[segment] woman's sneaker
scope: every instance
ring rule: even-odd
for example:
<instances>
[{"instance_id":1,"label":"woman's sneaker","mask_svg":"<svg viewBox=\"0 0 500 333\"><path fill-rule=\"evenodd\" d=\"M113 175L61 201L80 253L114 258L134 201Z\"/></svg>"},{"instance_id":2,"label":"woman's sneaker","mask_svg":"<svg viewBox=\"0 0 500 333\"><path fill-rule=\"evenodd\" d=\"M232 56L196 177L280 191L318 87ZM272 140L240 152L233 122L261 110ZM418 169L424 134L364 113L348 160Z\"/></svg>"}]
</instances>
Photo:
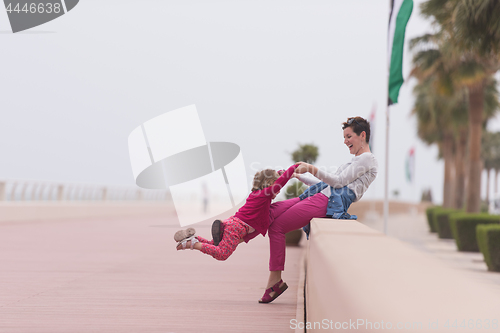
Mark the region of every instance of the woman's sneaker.
<instances>
[{"instance_id":1,"label":"woman's sneaker","mask_svg":"<svg viewBox=\"0 0 500 333\"><path fill-rule=\"evenodd\" d=\"M223 237L224 225L220 220L215 220L212 225L212 229L211 230L212 234L212 238L215 246L218 246Z\"/></svg>"}]
</instances>

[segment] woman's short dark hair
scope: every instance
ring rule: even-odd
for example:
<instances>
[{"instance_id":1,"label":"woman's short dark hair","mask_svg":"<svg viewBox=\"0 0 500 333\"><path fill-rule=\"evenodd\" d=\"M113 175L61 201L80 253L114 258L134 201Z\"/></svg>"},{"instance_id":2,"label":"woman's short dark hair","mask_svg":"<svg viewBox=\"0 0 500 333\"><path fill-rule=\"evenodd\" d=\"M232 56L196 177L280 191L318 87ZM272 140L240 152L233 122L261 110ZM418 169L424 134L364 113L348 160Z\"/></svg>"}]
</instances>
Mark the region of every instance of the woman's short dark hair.
<instances>
[{"instance_id":1,"label":"woman's short dark hair","mask_svg":"<svg viewBox=\"0 0 500 333\"><path fill-rule=\"evenodd\" d=\"M364 130L366 134L366 142L369 143L370 135L370 123L365 119L361 117L357 116L358 117L350 117L346 122L342 123L342 128L343 130L347 128L347 127L351 127L354 133L358 135L360 135Z\"/></svg>"}]
</instances>

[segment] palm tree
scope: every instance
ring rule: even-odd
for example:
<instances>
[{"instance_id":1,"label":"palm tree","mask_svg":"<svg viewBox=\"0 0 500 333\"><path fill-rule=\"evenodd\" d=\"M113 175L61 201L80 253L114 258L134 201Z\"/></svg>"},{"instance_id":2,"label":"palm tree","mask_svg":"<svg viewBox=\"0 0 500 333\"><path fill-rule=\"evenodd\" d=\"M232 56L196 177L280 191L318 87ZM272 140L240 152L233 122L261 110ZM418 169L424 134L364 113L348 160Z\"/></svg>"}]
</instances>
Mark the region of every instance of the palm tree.
<instances>
[{"instance_id":1,"label":"palm tree","mask_svg":"<svg viewBox=\"0 0 500 333\"><path fill-rule=\"evenodd\" d=\"M485 119L485 92L488 82L500 67L500 26L499 22L500 4L499 0L483 0L479 1L459 0L429 0L421 5L422 14L435 22L440 29L439 33L433 36L444 42L440 51L444 51L446 61L442 61L441 65L448 69L452 68L456 69L455 74L452 78L455 85L466 87L468 92L469 116L469 147L468 190L466 194L466 206L467 212L479 212L480 208L481 153L481 142L483 123ZM439 62L429 66L428 70L439 69Z\"/></svg>"},{"instance_id":2,"label":"palm tree","mask_svg":"<svg viewBox=\"0 0 500 333\"><path fill-rule=\"evenodd\" d=\"M317 160L319 154L319 150L317 146L311 143L312 144L299 144L299 148L291 153L291 158L294 163L296 162L303 161L312 164ZM285 191L285 195L287 199L289 199L297 197L304 192L307 187L301 182L295 179L286 187Z\"/></svg>"},{"instance_id":3,"label":"palm tree","mask_svg":"<svg viewBox=\"0 0 500 333\"><path fill-rule=\"evenodd\" d=\"M499 168L500 170L500 132L496 132L494 133L485 131L483 132L482 145L482 150L481 155L484 162L484 168L487 173L487 179L486 200L489 204L490 180L490 176L491 170L495 170L495 174ZM497 181L497 175L494 180Z\"/></svg>"},{"instance_id":4,"label":"palm tree","mask_svg":"<svg viewBox=\"0 0 500 333\"><path fill-rule=\"evenodd\" d=\"M467 123L468 111L467 95L465 89L455 89L454 94L450 96L440 94L436 88L437 80L434 75L417 83L414 89L415 101L413 112L417 119L417 135L428 144L437 144L445 165L443 192L443 206L458 209L463 208L465 196L466 164L466 149L468 129ZM492 117L498 106L498 94L495 80L490 80L487 87L485 97L485 111L488 119Z\"/></svg>"},{"instance_id":5,"label":"palm tree","mask_svg":"<svg viewBox=\"0 0 500 333\"><path fill-rule=\"evenodd\" d=\"M498 175L500 171L500 159L496 161L495 160L494 168L493 168L495 173L493 174L495 175L494 180L494 195L497 196L498 192Z\"/></svg>"},{"instance_id":6,"label":"palm tree","mask_svg":"<svg viewBox=\"0 0 500 333\"><path fill-rule=\"evenodd\" d=\"M466 175L466 156L467 150L468 126L462 126L456 131L455 142L455 180L454 197L454 201L453 208L458 209L462 209L464 204L465 195Z\"/></svg>"},{"instance_id":7,"label":"palm tree","mask_svg":"<svg viewBox=\"0 0 500 333\"><path fill-rule=\"evenodd\" d=\"M299 148L293 152L291 154L292 160L295 162L303 161L312 164L315 162L319 154L318 149L318 147L313 144L299 144Z\"/></svg>"},{"instance_id":8,"label":"palm tree","mask_svg":"<svg viewBox=\"0 0 500 333\"><path fill-rule=\"evenodd\" d=\"M430 77L420 81L414 88L415 100L414 108L412 112L417 118L417 132L420 138L428 144L437 144L439 148L440 154L444 160L443 206L449 208L454 207L456 202L456 184L458 179L455 177L457 168L457 160L455 157L457 134L463 127L464 122L463 119L466 113L461 102L463 98L463 91L457 91L453 96L447 96L439 93L435 87L438 83L435 77ZM458 162L463 163L460 159Z\"/></svg>"}]
</instances>

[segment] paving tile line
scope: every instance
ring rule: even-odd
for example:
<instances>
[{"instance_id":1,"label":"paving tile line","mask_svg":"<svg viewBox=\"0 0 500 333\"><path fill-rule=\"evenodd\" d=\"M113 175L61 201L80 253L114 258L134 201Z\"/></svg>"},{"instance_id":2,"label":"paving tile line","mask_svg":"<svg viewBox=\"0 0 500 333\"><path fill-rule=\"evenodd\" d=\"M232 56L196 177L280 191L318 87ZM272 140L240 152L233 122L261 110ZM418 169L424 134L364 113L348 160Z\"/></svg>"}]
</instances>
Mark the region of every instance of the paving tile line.
<instances>
[{"instance_id":1,"label":"paving tile line","mask_svg":"<svg viewBox=\"0 0 500 333\"><path fill-rule=\"evenodd\" d=\"M61 283L57 285L35 293L31 295L14 301L6 304L0 305L0 308L7 308L23 302L27 300L41 296L46 293L59 289L72 284L77 281L84 280L100 274L111 269L117 269L115 268L125 265L123 264L128 264L129 261L125 262L121 262L116 264L111 267L107 267L103 269L90 273L84 274L67 281ZM132 260L137 262L137 259Z\"/></svg>"},{"instance_id":2,"label":"paving tile line","mask_svg":"<svg viewBox=\"0 0 500 333\"><path fill-rule=\"evenodd\" d=\"M84 279L93 275L95 275L100 273L102 272L93 272L95 273L91 273L84 275L86 276L80 276L71 280L62 283L58 285L44 290L23 298L14 301L6 304L0 305L0 308L7 308L23 302L30 299L35 298L41 295L51 291L59 289L72 283L76 281Z\"/></svg>"},{"instance_id":3,"label":"paving tile line","mask_svg":"<svg viewBox=\"0 0 500 333\"><path fill-rule=\"evenodd\" d=\"M307 315L306 310L306 274L307 256L308 248L302 250L302 253L299 266L299 277L297 289L296 314L295 319L296 317L297 322L306 322ZM299 329L298 326L295 330L295 333L304 333L306 329Z\"/></svg>"}]
</instances>

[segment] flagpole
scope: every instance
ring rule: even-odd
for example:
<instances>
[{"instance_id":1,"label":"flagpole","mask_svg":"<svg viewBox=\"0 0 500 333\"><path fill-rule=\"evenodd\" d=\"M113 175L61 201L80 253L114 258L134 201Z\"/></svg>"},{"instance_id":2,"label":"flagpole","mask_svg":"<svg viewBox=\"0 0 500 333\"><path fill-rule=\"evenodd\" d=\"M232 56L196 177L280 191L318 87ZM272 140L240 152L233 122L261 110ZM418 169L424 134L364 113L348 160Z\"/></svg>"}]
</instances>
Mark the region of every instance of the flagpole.
<instances>
[{"instance_id":1,"label":"flagpole","mask_svg":"<svg viewBox=\"0 0 500 333\"><path fill-rule=\"evenodd\" d=\"M398 102L398 96L400 88L404 81L402 74L404 43L404 37L407 24L413 9L413 0L390 0L389 33L388 54L389 58L388 65L388 93L386 117L386 143L385 176L384 215L384 232L387 236L389 205L388 196L389 186L389 147L390 105Z\"/></svg>"},{"instance_id":2,"label":"flagpole","mask_svg":"<svg viewBox=\"0 0 500 333\"><path fill-rule=\"evenodd\" d=\"M389 175L388 171L389 169L389 127L390 123L389 112L389 103L387 103L386 110L386 144L385 151L386 149L385 158L385 178L384 201L384 234L388 235L387 234L388 215L389 211L388 193Z\"/></svg>"},{"instance_id":3,"label":"flagpole","mask_svg":"<svg viewBox=\"0 0 500 333\"><path fill-rule=\"evenodd\" d=\"M383 229L384 234L387 235L387 224L389 208L388 203L388 165L389 157L388 159L389 151L389 124L390 126L389 117L389 108L390 104L389 89L387 89L386 110L386 131L385 154L385 172L384 195L383 214L384 218ZM390 59L387 63L387 69L388 77L387 88L389 87L390 77L389 78L390 70ZM390 15L392 17L392 13L394 2L394 0L389 0ZM388 55L389 59L392 51L389 47L388 51ZM389 31L390 29L390 20L389 22Z\"/></svg>"}]
</instances>

